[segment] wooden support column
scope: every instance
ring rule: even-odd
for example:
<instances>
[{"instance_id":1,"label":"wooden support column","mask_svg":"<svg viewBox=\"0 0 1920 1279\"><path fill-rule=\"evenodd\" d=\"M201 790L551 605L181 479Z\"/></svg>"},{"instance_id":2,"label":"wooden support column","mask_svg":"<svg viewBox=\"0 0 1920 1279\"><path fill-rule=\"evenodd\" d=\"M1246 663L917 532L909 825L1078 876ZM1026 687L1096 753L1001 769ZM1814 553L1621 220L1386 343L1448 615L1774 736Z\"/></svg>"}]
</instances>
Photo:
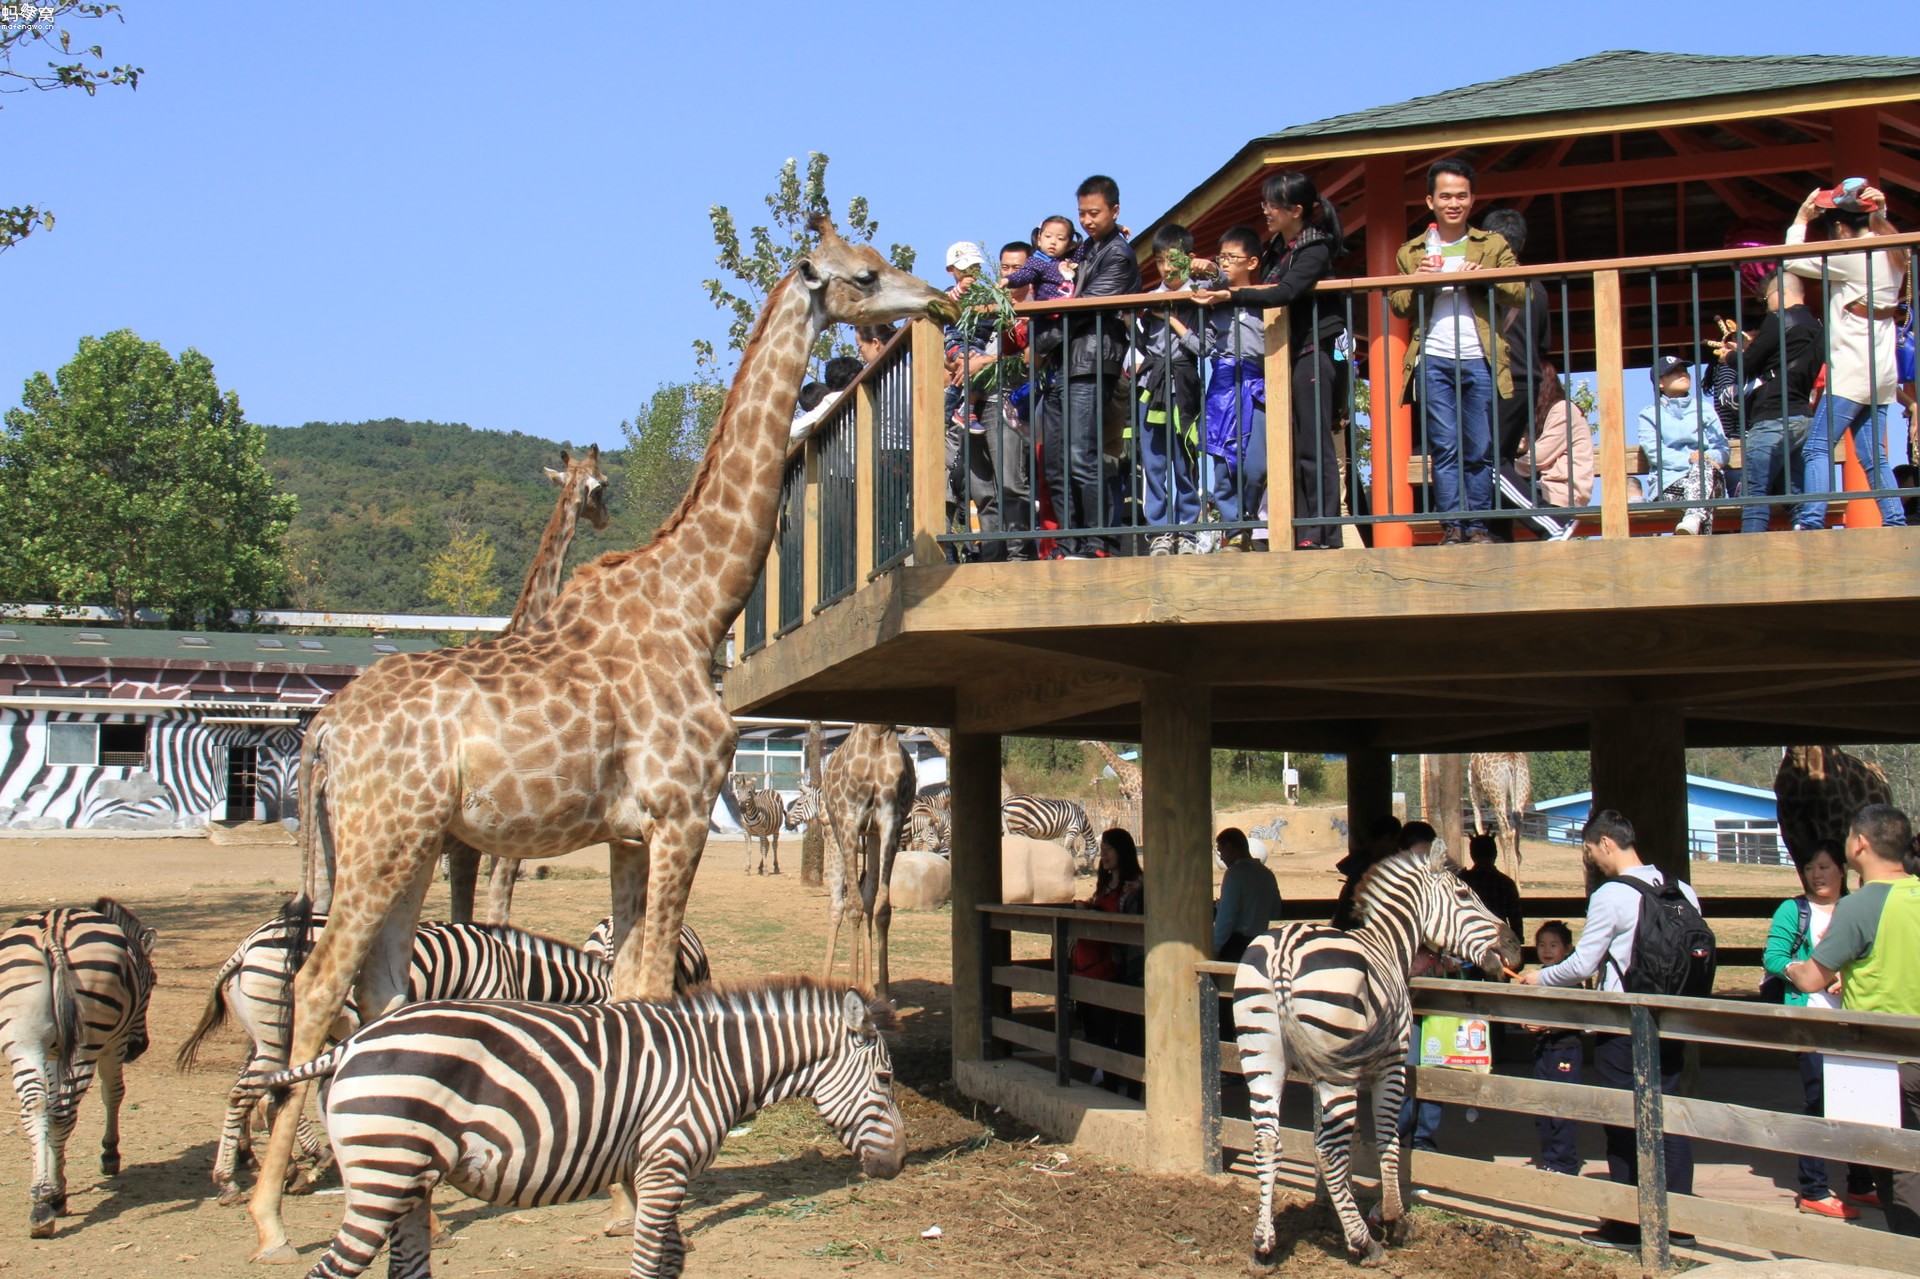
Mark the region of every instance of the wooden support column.
<instances>
[{"instance_id":1,"label":"wooden support column","mask_svg":"<svg viewBox=\"0 0 1920 1279\"><path fill-rule=\"evenodd\" d=\"M1268 481L1268 546L1270 551L1293 551L1298 541L1293 522L1296 505L1292 400L1292 357L1287 307L1267 309L1264 314L1265 336L1264 380L1266 391L1265 439Z\"/></svg>"},{"instance_id":2,"label":"wooden support column","mask_svg":"<svg viewBox=\"0 0 1920 1279\"><path fill-rule=\"evenodd\" d=\"M1592 716L1590 738L1593 811L1610 808L1618 811L1634 824L1640 856L1667 875L1690 879L1683 713L1675 706L1629 706L1601 709Z\"/></svg>"},{"instance_id":3,"label":"wooden support column","mask_svg":"<svg viewBox=\"0 0 1920 1279\"><path fill-rule=\"evenodd\" d=\"M942 330L932 320L913 320L910 335L912 363L912 468L913 526L912 553L915 565L926 566L944 561L937 537L947 531L947 495L944 408L945 351Z\"/></svg>"},{"instance_id":4,"label":"wooden support column","mask_svg":"<svg viewBox=\"0 0 1920 1279\"><path fill-rule=\"evenodd\" d=\"M1595 442L1601 491L1601 537L1622 540L1630 536L1628 499L1627 426L1624 385L1623 323L1620 274L1613 269L1594 273L1594 314L1596 349L1596 393L1599 403L1599 439Z\"/></svg>"},{"instance_id":5,"label":"wooden support column","mask_svg":"<svg viewBox=\"0 0 1920 1279\"><path fill-rule=\"evenodd\" d=\"M1368 829L1382 817L1392 814L1393 773L1391 752L1376 748L1362 747L1346 752L1347 803L1349 830L1348 845L1357 849L1364 842Z\"/></svg>"},{"instance_id":6,"label":"wooden support column","mask_svg":"<svg viewBox=\"0 0 1920 1279\"><path fill-rule=\"evenodd\" d=\"M1879 186L1880 140L1879 108L1875 107L1857 107L1834 110L1829 114L1833 129L1830 141L1833 157L1833 181L1837 183L1849 177L1865 177L1870 185ZM1849 433L1835 441L1833 448L1841 460L1842 488L1857 492L1872 487ZM1848 501L1843 523L1847 528L1880 527L1882 522L1877 503L1865 500ZM1901 419L1897 408L1889 408L1889 416L1895 423Z\"/></svg>"},{"instance_id":7,"label":"wooden support column","mask_svg":"<svg viewBox=\"0 0 1920 1279\"><path fill-rule=\"evenodd\" d=\"M1410 325L1406 319L1388 314L1383 324L1384 303L1377 295L1366 298L1371 333L1368 369L1373 460L1372 501L1374 515L1413 513L1412 491L1408 478L1412 433L1412 413L1400 392L1401 371L1410 340ZM1364 177L1366 220L1367 267L1369 275L1384 276L1397 273L1395 258L1407 224L1401 156L1389 154L1367 157ZM1372 544L1377 547L1412 545L1411 528L1398 524L1375 525Z\"/></svg>"},{"instance_id":8,"label":"wooden support column","mask_svg":"<svg viewBox=\"0 0 1920 1279\"><path fill-rule=\"evenodd\" d=\"M1199 1173L1207 1156L1199 1118L1204 1089L1217 1088L1219 1080L1202 1078L1199 1004L1193 964L1211 957L1212 892L1210 692L1194 681L1159 678L1145 683L1142 700L1143 831L1144 835L1146 1094L1150 1146L1158 1169Z\"/></svg>"},{"instance_id":9,"label":"wooden support column","mask_svg":"<svg viewBox=\"0 0 1920 1279\"><path fill-rule=\"evenodd\" d=\"M1465 794L1467 756L1456 754L1422 755L1423 790L1428 801L1422 815L1444 841L1449 857L1463 866L1467 864L1465 821L1461 802Z\"/></svg>"},{"instance_id":10,"label":"wooden support column","mask_svg":"<svg viewBox=\"0 0 1920 1279\"><path fill-rule=\"evenodd\" d=\"M993 965L1010 962L1008 938L1004 933L992 942L979 906L1001 901L1000 803L1001 737L993 733L956 732L951 735L950 778L952 809L951 850L952 1055L955 1062L981 1060L991 1055L990 1027L993 1017L1010 1015L1010 992L993 990L987 979Z\"/></svg>"}]
</instances>

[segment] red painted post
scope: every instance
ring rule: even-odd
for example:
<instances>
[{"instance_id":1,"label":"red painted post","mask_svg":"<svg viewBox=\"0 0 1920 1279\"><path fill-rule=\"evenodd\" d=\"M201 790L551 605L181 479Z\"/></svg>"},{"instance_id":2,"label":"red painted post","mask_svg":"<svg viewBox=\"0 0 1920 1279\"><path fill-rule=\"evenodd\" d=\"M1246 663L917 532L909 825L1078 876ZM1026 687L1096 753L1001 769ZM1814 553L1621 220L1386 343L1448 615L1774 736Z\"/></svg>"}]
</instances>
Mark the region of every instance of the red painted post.
<instances>
[{"instance_id":1,"label":"red painted post","mask_svg":"<svg viewBox=\"0 0 1920 1279\"><path fill-rule=\"evenodd\" d=\"M1408 474L1411 453L1412 415L1400 392L1400 375L1410 338L1409 321L1391 314L1382 326L1384 307L1379 297L1366 298L1372 335L1369 352L1370 414L1372 425L1372 497L1374 514L1412 514L1413 506ZM1396 274L1395 256L1407 225L1402 155L1376 155L1367 158L1365 176L1367 270L1374 277ZM1374 527L1375 547L1412 545L1411 529L1403 524L1386 523Z\"/></svg>"}]
</instances>

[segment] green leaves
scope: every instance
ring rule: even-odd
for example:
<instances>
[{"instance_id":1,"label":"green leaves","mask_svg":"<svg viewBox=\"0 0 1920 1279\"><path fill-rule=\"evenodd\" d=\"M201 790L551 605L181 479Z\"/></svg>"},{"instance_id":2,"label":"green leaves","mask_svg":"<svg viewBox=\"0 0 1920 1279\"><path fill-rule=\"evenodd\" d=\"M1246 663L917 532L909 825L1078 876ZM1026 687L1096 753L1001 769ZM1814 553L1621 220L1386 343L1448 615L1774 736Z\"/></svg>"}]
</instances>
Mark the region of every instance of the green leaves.
<instances>
[{"instance_id":1,"label":"green leaves","mask_svg":"<svg viewBox=\"0 0 1920 1279\"><path fill-rule=\"evenodd\" d=\"M427 564L428 596L451 614L463 616L488 615L501 600L504 591L493 579L496 553L490 535L484 530L473 530L457 521L452 528L448 547Z\"/></svg>"},{"instance_id":2,"label":"green leaves","mask_svg":"<svg viewBox=\"0 0 1920 1279\"><path fill-rule=\"evenodd\" d=\"M117 606L129 620L137 609L151 608L186 626L202 614L210 625L224 626L231 611L277 604L287 579L283 542L296 507L293 497L277 493L261 464L265 435L245 419L236 395L219 389L211 361L191 348L176 361L161 347L124 330L82 341L77 356L54 377L37 373L25 384L21 408L7 411L0 447L0 541L9 551L0 564L0 598Z\"/></svg>"}]
</instances>

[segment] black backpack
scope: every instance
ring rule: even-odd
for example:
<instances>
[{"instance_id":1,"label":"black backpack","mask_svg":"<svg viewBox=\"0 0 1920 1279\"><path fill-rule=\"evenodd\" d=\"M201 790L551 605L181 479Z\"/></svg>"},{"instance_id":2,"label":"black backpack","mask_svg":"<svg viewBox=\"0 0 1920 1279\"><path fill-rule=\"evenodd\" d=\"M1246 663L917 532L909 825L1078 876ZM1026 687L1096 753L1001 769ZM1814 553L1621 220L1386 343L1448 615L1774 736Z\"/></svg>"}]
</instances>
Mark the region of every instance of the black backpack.
<instances>
[{"instance_id":1,"label":"black backpack","mask_svg":"<svg viewBox=\"0 0 1920 1279\"><path fill-rule=\"evenodd\" d=\"M1628 964L1621 977L1625 992L1689 996L1711 996L1718 957L1715 936L1691 901L1684 895L1677 880L1670 878L1658 887L1632 876L1615 876L1605 882L1629 885L1641 894L1642 901Z\"/></svg>"}]
</instances>

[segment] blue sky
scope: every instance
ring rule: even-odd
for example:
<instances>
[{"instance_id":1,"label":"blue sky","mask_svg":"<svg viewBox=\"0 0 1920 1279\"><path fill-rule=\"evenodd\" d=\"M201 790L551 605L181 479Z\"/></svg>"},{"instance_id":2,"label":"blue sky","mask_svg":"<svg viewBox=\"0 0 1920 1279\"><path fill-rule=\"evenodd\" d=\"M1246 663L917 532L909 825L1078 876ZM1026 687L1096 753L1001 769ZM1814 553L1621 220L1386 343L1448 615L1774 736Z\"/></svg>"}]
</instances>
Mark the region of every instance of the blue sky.
<instances>
[{"instance_id":1,"label":"blue sky","mask_svg":"<svg viewBox=\"0 0 1920 1279\"><path fill-rule=\"evenodd\" d=\"M1669 4L1487 10L1468 39L1422 37L1430 5L1328 6L1291 13L1245 6L943 4L939 6L358 4L124 1L126 23L76 24L74 34L146 69L139 90L25 95L0 99L0 203L49 206L60 225L0 256L7 339L0 347L0 406L16 404L23 379L69 360L81 336L127 327L174 350L199 347L256 421L278 425L387 417L432 419L610 445L656 384L692 373L691 339L723 332L699 282L713 271L709 204L753 216L785 157L829 153L832 196L868 195L885 239L915 244L922 274L937 275L947 243L1021 236L1044 213L1070 209L1073 185L1094 170L1120 178L1126 221L1144 226L1258 133L1616 48L1779 54L1789 33L1829 53L1915 53L1916 36L1867 22L1825 36L1799 3L1678 12ZM1488 33L1501 14L1515 19L1511 37Z\"/></svg>"}]
</instances>

